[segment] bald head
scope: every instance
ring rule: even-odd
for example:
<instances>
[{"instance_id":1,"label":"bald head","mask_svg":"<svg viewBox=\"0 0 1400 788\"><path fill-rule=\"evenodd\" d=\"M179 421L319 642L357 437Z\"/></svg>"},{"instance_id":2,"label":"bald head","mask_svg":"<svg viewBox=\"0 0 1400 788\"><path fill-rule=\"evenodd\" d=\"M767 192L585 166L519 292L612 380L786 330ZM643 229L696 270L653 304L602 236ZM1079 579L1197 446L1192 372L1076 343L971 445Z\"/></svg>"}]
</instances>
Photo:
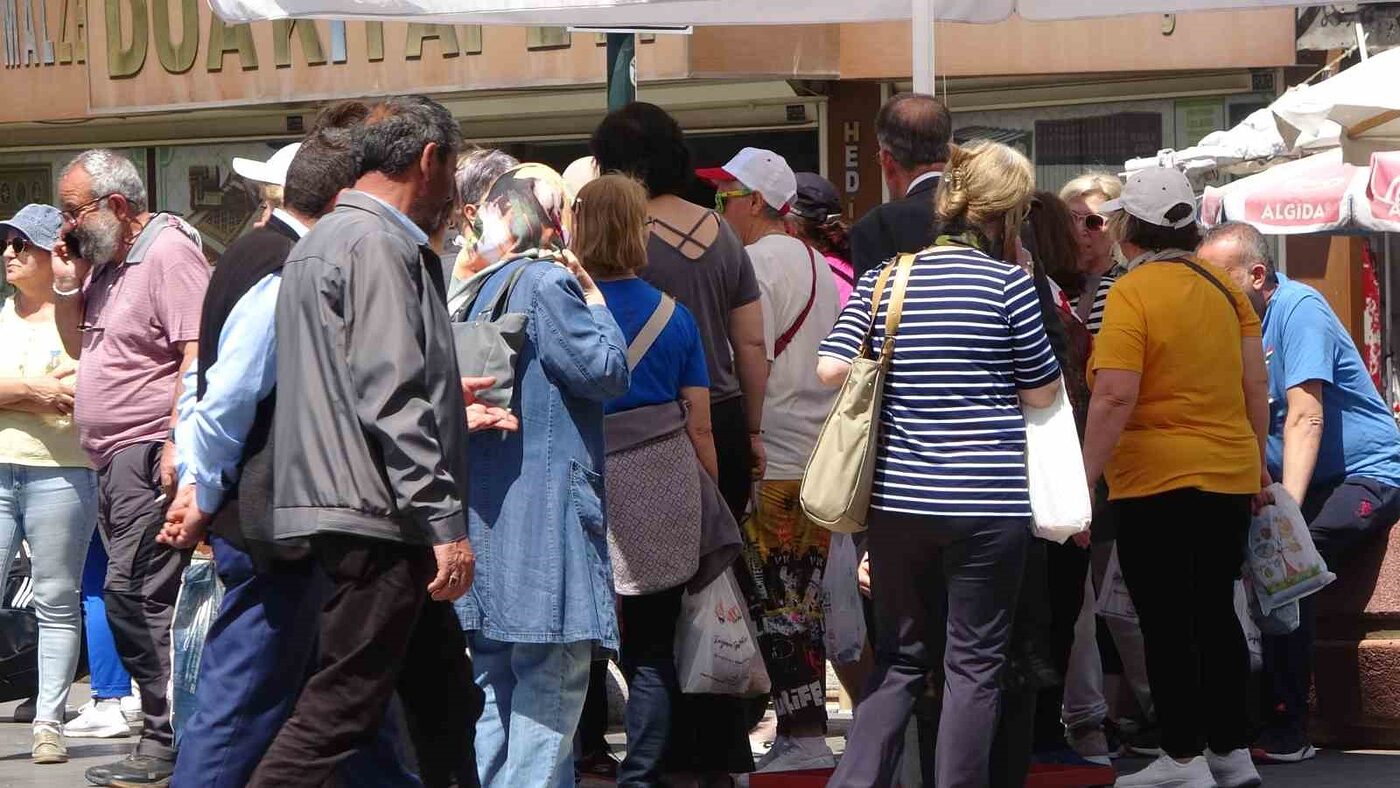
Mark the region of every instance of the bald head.
<instances>
[{"instance_id":1,"label":"bald head","mask_svg":"<svg viewBox=\"0 0 1400 788\"><path fill-rule=\"evenodd\" d=\"M1269 247L1263 235L1252 226L1241 222L1227 222L1209 229L1197 250L1197 255L1203 260L1224 270L1238 284L1262 317L1269 297L1277 287L1277 276Z\"/></svg>"}]
</instances>

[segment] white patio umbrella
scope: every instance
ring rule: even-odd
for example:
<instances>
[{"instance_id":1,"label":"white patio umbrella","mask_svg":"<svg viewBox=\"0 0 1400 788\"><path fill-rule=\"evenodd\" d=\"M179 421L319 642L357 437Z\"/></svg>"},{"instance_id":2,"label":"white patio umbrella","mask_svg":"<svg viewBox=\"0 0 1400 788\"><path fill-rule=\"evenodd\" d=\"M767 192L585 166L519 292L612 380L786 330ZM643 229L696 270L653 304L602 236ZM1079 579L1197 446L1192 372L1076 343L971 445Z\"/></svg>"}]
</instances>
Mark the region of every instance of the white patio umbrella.
<instances>
[{"instance_id":1,"label":"white patio umbrella","mask_svg":"<svg viewBox=\"0 0 1400 788\"><path fill-rule=\"evenodd\" d=\"M1120 0L1110 3L1095 3L1088 0L208 0L216 13L226 21L239 22L295 17L355 18L462 24L566 25L616 28L671 25L770 25L912 20L915 90L933 92L933 20L986 23L1002 21L1015 13L1030 20L1057 20L1138 14L1314 5L1316 0Z\"/></svg>"},{"instance_id":2,"label":"white patio umbrella","mask_svg":"<svg viewBox=\"0 0 1400 788\"><path fill-rule=\"evenodd\" d=\"M1241 179L1219 188L1207 188L1202 200L1201 217L1204 224L1211 226L1230 220L1247 222L1267 234L1281 235L1355 231L1378 232L1400 232L1400 150L1373 154L1365 167L1344 162L1342 150L1335 149L1283 164L1264 172Z\"/></svg>"}]
</instances>

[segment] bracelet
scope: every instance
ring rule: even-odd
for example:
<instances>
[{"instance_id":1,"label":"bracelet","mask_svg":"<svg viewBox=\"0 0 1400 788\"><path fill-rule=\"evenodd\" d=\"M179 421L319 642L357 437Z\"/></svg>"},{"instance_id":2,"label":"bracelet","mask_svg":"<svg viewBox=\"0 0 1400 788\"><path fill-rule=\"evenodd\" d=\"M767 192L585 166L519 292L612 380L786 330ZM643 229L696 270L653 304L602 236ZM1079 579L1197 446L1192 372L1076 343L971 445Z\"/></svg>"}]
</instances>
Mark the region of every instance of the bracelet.
<instances>
[{"instance_id":1,"label":"bracelet","mask_svg":"<svg viewBox=\"0 0 1400 788\"><path fill-rule=\"evenodd\" d=\"M52 284L52 290L55 295L62 298L70 298L79 295L82 291L81 285L71 290L65 291L58 288L57 283Z\"/></svg>"}]
</instances>

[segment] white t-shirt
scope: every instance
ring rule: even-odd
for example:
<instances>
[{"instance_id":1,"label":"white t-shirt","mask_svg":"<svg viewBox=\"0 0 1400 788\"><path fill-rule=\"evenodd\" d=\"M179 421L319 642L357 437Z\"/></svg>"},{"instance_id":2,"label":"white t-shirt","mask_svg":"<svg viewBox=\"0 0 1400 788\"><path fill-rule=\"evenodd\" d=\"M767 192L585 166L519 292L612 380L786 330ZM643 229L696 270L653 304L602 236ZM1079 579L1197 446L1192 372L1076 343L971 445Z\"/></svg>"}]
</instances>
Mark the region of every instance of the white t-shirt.
<instances>
[{"instance_id":1,"label":"white t-shirt","mask_svg":"<svg viewBox=\"0 0 1400 788\"><path fill-rule=\"evenodd\" d=\"M821 253L809 254L809 246L790 236L774 234L763 237L746 248L760 286L767 356L772 363L763 408L764 447L767 457L766 479L781 480L800 479L837 390L822 385L816 374L818 347L833 327L839 311L836 287ZM795 324L811 297L813 302L801 325L781 355L775 357L775 342ZM815 295L812 299L814 276L815 259Z\"/></svg>"}]
</instances>

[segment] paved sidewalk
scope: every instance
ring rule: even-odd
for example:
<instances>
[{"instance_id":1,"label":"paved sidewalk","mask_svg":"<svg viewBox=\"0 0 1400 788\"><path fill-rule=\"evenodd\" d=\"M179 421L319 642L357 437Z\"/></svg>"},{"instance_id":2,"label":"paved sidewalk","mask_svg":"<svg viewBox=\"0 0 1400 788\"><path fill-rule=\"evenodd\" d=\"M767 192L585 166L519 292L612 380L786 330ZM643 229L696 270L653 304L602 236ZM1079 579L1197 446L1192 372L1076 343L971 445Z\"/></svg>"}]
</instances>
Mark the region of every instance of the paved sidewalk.
<instances>
[{"instance_id":1,"label":"paved sidewalk","mask_svg":"<svg viewBox=\"0 0 1400 788\"><path fill-rule=\"evenodd\" d=\"M66 765L36 766L29 762L30 725L9 722L15 703L0 704L0 788L80 788L87 785L82 773L89 767L123 757L135 743L135 737L108 740L70 739L68 743L71 759ZM1262 770L1266 788L1359 788L1400 786L1400 752L1346 752L1324 751L1313 761L1304 764L1268 767ZM839 754L844 744L842 737L849 724L849 715L834 715L829 743ZM87 697L88 684L74 685L70 706L80 705ZM1121 772L1130 772L1147 765L1146 759L1128 759L1119 763ZM608 738L620 755L626 742L621 733L613 733ZM762 726L754 738L755 752L762 752L766 735ZM604 786L609 784L589 781L589 786Z\"/></svg>"}]
</instances>

